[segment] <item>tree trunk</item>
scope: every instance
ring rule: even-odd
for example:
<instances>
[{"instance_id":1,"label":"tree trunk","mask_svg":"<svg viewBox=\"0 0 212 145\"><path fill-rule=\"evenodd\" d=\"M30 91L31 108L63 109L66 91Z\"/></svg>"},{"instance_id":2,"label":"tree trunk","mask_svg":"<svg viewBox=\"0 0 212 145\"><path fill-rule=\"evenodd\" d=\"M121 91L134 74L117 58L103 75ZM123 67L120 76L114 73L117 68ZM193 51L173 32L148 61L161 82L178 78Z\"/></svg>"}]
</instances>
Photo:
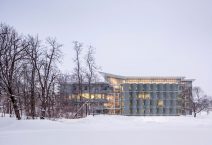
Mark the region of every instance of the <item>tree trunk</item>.
<instances>
[{"instance_id":1,"label":"tree trunk","mask_svg":"<svg viewBox=\"0 0 212 145\"><path fill-rule=\"evenodd\" d=\"M35 102L34 95L32 95L31 98L31 116L33 120L35 117Z\"/></svg>"},{"instance_id":2,"label":"tree trunk","mask_svg":"<svg viewBox=\"0 0 212 145\"><path fill-rule=\"evenodd\" d=\"M11 93L10 97L13 107L15 114L16 117L19 121L21 118L19 110L16 99L15 98Z\"/></svg>"},{"instance_id":3,"label":"tree trunk","mask_svg":"<svg viewBox=\"0 0 212 145\"><path fill-rule=\"evenodd\" d=\"M46 115L46 106L45 102L42 102L41 112L41 116L40 119L45 119Z\"/></svg>"},{"instance_id":4,"label":"tree trunk","mask_svg":"<svg viewBox=\"0 0 212 145\"><path fill-rule=\"evenodd\" d=\"M8 110L11 118L12 116L12 105L11 104L13 103L10 102L7 104L9 105L8 108L9 106Z\"/></svg>"}]
</instances>

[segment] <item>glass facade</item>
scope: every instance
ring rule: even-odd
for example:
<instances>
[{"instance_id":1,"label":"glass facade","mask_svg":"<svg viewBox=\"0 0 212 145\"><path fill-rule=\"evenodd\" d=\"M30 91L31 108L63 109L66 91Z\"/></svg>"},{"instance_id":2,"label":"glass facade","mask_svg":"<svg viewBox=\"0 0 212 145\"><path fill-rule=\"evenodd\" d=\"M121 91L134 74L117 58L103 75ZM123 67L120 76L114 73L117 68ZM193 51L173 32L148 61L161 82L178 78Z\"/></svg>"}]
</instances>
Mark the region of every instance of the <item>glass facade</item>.
<instances>
[{"instance_id":1,"label":"glass facade","mask_svg":"<svg viewBox=\"0 0 212 145\"><path fill-rule=\"evenodd\" d=\"M191 108L189 100L192 87L192 80L186 80L185 77L128 77L120 76L109 74L104 73L105 82L92 84L90 95L88 92L88 84L83 84L82 94L81 94L83 102L89 99L93 100L94 104L98 104L102 105L101 107L106 113L110 114L133 115L161 115L165 116L168 115L172 115L191 114ZM66 92L65 95L69 95L70 100L74 99L79 100L77 84L68 84L65 86L60 86L66 90L61 92Z\"/></svg>"},{"instance_id":2,"label":"glass facade","mask_svg":"<svg viewBox=\"0 0 212 145\"><path fill-rule=\"evenodd\" d=\"M120 76L109 74L104 73L105 79L110 85L116 87L111 87L119 93L120 101L119 106L114 105L114 110L119 110L120 114L125 115L161 115L165 116L167 115L171 116L174 115L189 114L191 113L191 109L188 104L191 104L185 98L190 98L190 94L187 94L187 97L184 94L183 90L192 90L192 80L186 80L185 77L128 77Z\"/></svg>"},{"instance_id":3,"label":"glass facade","mask_svg":"<svg viewBox=\"0 0 212 145\"><path fill-rule=\"evenodd\" d=\"M123 115L178 115L177 113L177 109L181 109L176 106L176 102L178 101L179 94L179 90L174 89L179 87L178 86L177 84L121 84L122 88L123 88L121 93L122 95L122 100L123 102L121 107L121 111Z\"/></svg>"}]
</instances>

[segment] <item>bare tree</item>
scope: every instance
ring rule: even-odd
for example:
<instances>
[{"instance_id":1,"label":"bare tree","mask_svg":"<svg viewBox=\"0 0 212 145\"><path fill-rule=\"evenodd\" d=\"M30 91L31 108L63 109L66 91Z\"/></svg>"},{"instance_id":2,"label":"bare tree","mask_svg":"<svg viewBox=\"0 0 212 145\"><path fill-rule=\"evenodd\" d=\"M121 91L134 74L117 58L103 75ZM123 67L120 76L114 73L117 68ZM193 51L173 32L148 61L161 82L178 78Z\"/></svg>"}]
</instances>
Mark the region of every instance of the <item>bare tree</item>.
<instances>
[{"instance_id":1,"label":"bare tree","mask_svg":"<svg viewBox=\"0 0 212 145\"><path fill-rule=\"evenodd\" d=\"M84 77L84 71L83 69L81 56L83 48L82 45L82 43L77 42L79 41L75 41L73 42L74 46L73 48L75 53L74 61L75 65L73 74L72 75L73 80L76 82L77 82L77 94L76 99L75 99L77 103L76 108L76 112L78 112L78 109L81 109L80 106L83 105L82 90L82 85ZM83 114L83 110L81 110L80 113L81 117Z\"/></svg>"},{"instance_id":2,"label":"bare tree","mask_svg":"<svg viewBox=\"0 0 212 145\"><path fill-rule=\"evenodd\" d=\"M61 56L60 47L63 45L56 43L58 42L54 39L48 38L47 41L48 46L42 49L39 53L39 57L38 58L38 53L35 49L37 46L35 45L34 47L34 52L31 52L31 56L33 67L35 68L38 79L39 91L38 97L39 97L41 104L41 117L43 120L46 116L46 112L48 105L52 102L51 98L52 93L51 92L53 88L54 90L54 83L58 74L58 71L56 65L59 61ZM32 74L33 76L31 77L34 77L34 74Z\"/></svg>"},{"instance_id":3,"label":"bare tree","mask_svg":"<svg viewBox=\"0 0 212 145\"><path fill-rule=\"evenodd\" d=\"M58 96L56 87L58 86L57 78L60 72L57 66L60 61L61 55L60 47L63 45L57 43L56 39L48 38L45 44L40 41L38 37L34 37L30 36L26 37L20 36L13 28L9 26L4 24L0 24L0 105L3 104L3 108L9 113L12 114L13 109L17 119L20 120L23 113L28 118L30 115L33 119L37 116L40 115L41 118L50 117L56 116L55 112L56 101ZM36 111L40 107L41 112Z\"/></svg>"},{"instance_id":4,"label":"bare tree","mask_svg":"<svg viewBox=\"0 0 212 145\"><path fill-rule=\"evenodd\" d=\"M199 113L204 110L206 110L209 105L209 101L207 96L203 94L203 92L200 87L194 87L193 89L191 101L192 103L192 108L194 115L195 118L198 112Z\"/></svg>"},{"instance_id":5,"label":"bare tree","mask_svg":"<svg viewBox=\"0 0 212 145\"><path fill-rule=\"evenodd\" d=\"M23 62L23 64L21 68L20 69L20 74L18 78L16 84L16 86L17 92L15 93L19 95L17 96L21 96L18 99L21 115L22 117L22 114L26 114L24 115L29 116L29 99L28 95L29 91L28 85L29 87L29 76L28 74L30 73L28 69L29 67L29 65L27 63Z\"/></svg>"},{"instance_id":6,"label":"bare tree","mask_svg":"<svg viewBox=\"0 0 212 145\"><path fill-rule=\"evenodd\" d=\"M95 51L93 47L91 45L90 47L89 45L88 50L85 57L86 65L87 67L85 68L87 68L85 73L87 82L88 82L88 86L89 100L91 100L91 95L92 83L94 83L98 76L97 74L97 70L100 68L96 65L95 58ZM90 108L92 106L91 103L92 102L89 102L89 106L88 107ZM90 110L89 108L89 112L90 114ZM86 112L87 114L87 111Z\"/></svg>"},{"instance_id":7,"label":"bare tree","mask_svg":"<svg viewBox=\"0 0 212 145\"><path fill-rule=\"evenodd\" d=\"M19 121L21 119L17 98L18 96L15 95L16 87L16 81L19 71L19 70L22 66L22 60L24 59L25 55L24 53L26 48L28 47L28 43L24 40L17 33L13 28L8 26L4 24L1 24L0 27L0 78L2 81L2 85L3 89L6 93L9 99L12 104L16 117Z\"/></svg>"},{"instance_id":8,"label":"bare tree","mask_svg":"<svg viewBox=\"0 0 212 145\"><path fill-rule=\"evenodd\" d=\"M27 48L26 50L28 60L27 58L27 60L28 66L29 64L27 75L28 75L27 79L28 78L29 93L28 96L29 94L30 113L29 113L33 120L35 118L36 114L35 106L36 104L36 98L38 98L38 89L37 85L39 81L38 82L38 77L36 77L38 73L36 72L41 69L37 68L40 67L39 62L42 56L42 51L41 42L38 37L28 36L27 40L29 44L28 50Z\"/></svg>"}]
</instances>

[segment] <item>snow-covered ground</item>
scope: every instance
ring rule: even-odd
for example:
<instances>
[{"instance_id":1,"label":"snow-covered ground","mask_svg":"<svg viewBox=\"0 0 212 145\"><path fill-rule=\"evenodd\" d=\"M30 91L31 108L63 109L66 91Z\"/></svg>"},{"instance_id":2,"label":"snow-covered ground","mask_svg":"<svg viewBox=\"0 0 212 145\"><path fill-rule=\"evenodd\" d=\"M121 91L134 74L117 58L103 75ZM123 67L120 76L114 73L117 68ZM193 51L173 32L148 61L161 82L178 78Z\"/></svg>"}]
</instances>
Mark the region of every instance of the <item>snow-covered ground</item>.
<instances>
[{"instance_id":1,"label":"snow-covered ground","mask_svg":"<svg viewBox=\"0 0 212 145\"><path fill-rule=\"evenodd\" d=\"M13 118L5 117L0 117L0 145L212 145L212 114L208 115L201 115L196 118L189 116L163 117L165 116L157 117L138 117L116 116L103 115L97 116L89 116L83 119L77 119L73 120L63 119L55 121L45 120L24 120L18 121Z\"/></svg>"}]
</instances>

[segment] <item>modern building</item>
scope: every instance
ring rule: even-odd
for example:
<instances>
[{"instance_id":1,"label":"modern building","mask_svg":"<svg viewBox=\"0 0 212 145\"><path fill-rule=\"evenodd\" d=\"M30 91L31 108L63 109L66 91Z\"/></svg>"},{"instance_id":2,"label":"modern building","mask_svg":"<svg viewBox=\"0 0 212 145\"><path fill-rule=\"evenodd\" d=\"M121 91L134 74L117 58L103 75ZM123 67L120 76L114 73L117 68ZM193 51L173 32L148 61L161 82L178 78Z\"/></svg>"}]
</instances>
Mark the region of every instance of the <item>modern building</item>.
<instances>
[{"instance_id":1,"label":"modern building","mask_svg":"<svg viewBox=\"0 0 212 145\"><path fill-rule=\"evenodd\" d=\"M159 116L171 116L191 114L192 113L190 101L191 97L192 85L193 79L187 79L184 77L149 77L127 76L123 76L106 73L101 72L104 79L104 81L100 83L93 83L91 89L89 96L88 89L88 84L84 83L82 90L83 101L89 100L90 104L96 103L95 108L92 110L97 113L118 114L123 115L144 116L146 115ZM72 84L61 85L66 86L67 94L71 100L77 99L77 84L72 83Z\"/></svg>"}]
</instances>

